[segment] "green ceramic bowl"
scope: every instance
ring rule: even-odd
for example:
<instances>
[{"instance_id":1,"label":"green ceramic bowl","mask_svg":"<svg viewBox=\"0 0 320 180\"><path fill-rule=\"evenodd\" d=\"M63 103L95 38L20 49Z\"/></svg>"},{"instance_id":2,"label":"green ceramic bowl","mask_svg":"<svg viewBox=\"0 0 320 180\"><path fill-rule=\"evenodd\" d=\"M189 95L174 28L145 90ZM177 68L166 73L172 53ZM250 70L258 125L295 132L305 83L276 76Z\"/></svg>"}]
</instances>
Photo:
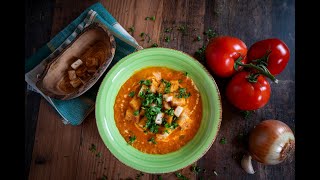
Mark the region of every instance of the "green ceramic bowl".
<instances>
[{"instance_id":1,"label":"green ceramic bowl","mask_svg":"<svg viewBox=\"0 0 320 180\"><path fill-rule=\"evenodd\" d=\"M202 157L209 149L213 143L217 135L220 126L222 115L221 101L218 88L214 80L207 70L200 63L190 56L182 52L176 50L165 48L150 48L138 51L127 56L121 60L108 72L99 88L96 104L96 121L99 133L104 143L114 156L123 163L137 170L149 173L166 173L176 171L185 167L193 163ZM201 124L197 133L193 139L179 150L174 152L163 155L155 155L143 153L129 145L121 135L116 126L114 118L114 108L115 99L120 88L126 81L130 77L138 70L153 66L162 66L181 71L188 72L188 76L193 79L200 92L203 105L203 112Z\"/></svg>"}]
</instances>

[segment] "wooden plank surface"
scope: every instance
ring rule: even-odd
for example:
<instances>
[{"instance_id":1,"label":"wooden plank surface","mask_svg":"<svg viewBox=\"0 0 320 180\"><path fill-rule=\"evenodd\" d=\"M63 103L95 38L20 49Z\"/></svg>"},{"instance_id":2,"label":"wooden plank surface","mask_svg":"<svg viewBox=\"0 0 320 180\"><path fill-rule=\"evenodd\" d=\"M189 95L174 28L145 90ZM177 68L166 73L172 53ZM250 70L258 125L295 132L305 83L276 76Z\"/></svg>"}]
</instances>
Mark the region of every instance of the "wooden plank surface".
<instances>
[{"instance_id":1,"label":"wooden plank surface","mask_svg":"<svg viewBox=\"0 0 320 180\"><path fill-rule=\"evenodd\" d=\"M26 15L25 18L25 54L26 58L33 54L36 50L46 43L50 39L52 23L53 15L53 1L43 1L36 3L30 0L26 1L25 10ZM25 83L25 163L25 175L28 176L32 154L38 115L40 100L40 96L36 93L27 89L27 83Z\"/></svg>"},{"instance_id":2,"label":"wooden plank surface","mask_svg":"<svg viewBox=\"0 0 320 180\"><path fill-rule=\"evenodd\" d=\"M202 33L210 27L221 35L229 35L241 38L248 47L256 41L271 37L276 37L284 40L291 50L291 57L287 68L278 76L279 84L271 83L272 93L269 103L263 108L258 110L248 119L244 119L239 112L225 100L224 91L228 79L223 79L213 76L216 80L222 95L223 111L223 119L217 140L203 158L198 161L197 165L206 169L206 172L196 175L190 171L188 167L179 172L192 179L295 179L295 161L294 157L287 161L278 165L267 166L254 162L254 169L258 172L253 175L247 175L240 167L239 157L245 151L243 146L235 141L240 133L248 133L250 129L263 119L279 119L288 124L294 131L295 127L295 45L294 17L295 13L294 0L285 0L281 1L271 0L256 1L252 0L241 1L235 0L212 1L208 0L160 0L156 1L148 0L106 0L101 2L126 30L133 25L135 29L134 36L141 45L146 48L156 41L160 46L177 49L193 55L196 50L207 43L206 38ZM29 179L95 179L102 178L104 174L109 179L135 179L139 172L122 164L112 155L104 145L98 133L93 112L80 126L63 125L61 118L45 100L41 98L39 112L32 112L33 116L38 116L37 126L29 175ZM51 38L75 18L86 8L97 1L55 0L53 4L52 26L48 21L43 24L51 26ZM152 40L150 43L141 40L139 36L141 32L149 33ZM31 42L33 38L37 39L36 34L32 34L27 44L28 48L37 46L38 41ZM185 35L175 29L182 25L187 26L187 30ZM145 174L140 179L157 179L157 175ZM176 179L173 173L161 175L163 179ZM148 16L156 16L155 22L143 20ZM95 144L97 148L96 153L89 150L91 144ZM224 136L227 140L227 144L223 145L218 142ZM170 33L164 33L164 28L176 28ZM193 41L198 34L202 37L201 41ZM168 43L164 40L167 35L172 40ZM30 111L32 103L26 104ZM96 157L97 152L101 152L101 157ZM30 30L31 26L25 27ZM217 177L213 172L217 172Z\"/></svg>"}]
</instances>

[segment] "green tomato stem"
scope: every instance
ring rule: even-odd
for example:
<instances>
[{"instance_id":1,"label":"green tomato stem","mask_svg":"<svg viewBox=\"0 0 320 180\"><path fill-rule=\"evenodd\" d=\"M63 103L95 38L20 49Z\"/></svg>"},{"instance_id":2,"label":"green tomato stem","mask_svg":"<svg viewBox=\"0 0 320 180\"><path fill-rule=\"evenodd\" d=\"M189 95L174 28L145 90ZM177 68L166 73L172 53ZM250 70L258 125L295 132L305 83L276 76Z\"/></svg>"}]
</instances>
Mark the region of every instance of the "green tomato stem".
<instances>
[{"instance_id":1,"label":"green tomato stem","mask_svg":"<svg viewBox=\"0 0 320 180\"><path fill-rule=\"evenodd\" d=\"M237 61L236 59L236 62L235 62L237 66L241 66L249 68L252 68L258 70L259 72L260 73L265 76L271 79L273 82L278 83L278 80L269 72L267 68L263 68L259 66L257 66L251 63L247 64L243 64L241 61L242 58L240 56Z\"/></svg>"}]
</instances>

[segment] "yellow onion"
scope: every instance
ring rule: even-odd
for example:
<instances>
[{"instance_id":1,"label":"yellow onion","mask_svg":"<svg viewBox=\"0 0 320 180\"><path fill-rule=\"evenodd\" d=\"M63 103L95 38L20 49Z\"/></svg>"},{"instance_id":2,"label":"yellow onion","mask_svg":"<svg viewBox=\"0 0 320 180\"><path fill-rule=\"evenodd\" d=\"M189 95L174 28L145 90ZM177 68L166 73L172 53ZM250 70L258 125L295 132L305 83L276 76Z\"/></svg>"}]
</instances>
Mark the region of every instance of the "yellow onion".
<instances>
[{"instance_id":1,"label":"yellow onion","mask_svg":"<svg viewBox=\"0 0 320 180\"><path fill-rule=\"evenodd\" d=\"M263 164L270 165L274 165L282 162L289 156L294 152L295 146L295 138L293 133L291 129L284 123L278 120L265 120L260 123L256 126L254 128L250 133L249 138L249 152L253 159Z\"/></svg>"}]
</instances>

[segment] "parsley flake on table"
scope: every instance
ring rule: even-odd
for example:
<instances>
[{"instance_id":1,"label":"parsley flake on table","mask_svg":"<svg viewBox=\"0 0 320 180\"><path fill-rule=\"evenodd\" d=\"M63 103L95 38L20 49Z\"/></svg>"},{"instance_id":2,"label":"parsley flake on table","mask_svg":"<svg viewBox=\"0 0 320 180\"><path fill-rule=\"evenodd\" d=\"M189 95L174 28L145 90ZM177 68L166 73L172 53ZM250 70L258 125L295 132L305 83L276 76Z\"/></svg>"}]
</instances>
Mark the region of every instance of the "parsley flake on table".
<instances>
[{"instance_id":1,"label":"parsley flake on table","mask_svg":"<svg viewBox=\"0 0 320 180\"><path fill-rule=\"evenodd\" d=\"M99 151L96 155L96 157L101 157L102 155L101 151L100 153Z\"/></svg>"},{"instance_id":2,"label":"parsley flake on table","mask_svg":"<svg viewBox=\"0 0 320 180\"><path fill-rule=\"evenodd\" d=\"M190 169L190 170L196 174L200 173L201 172L201 168L198 166L194 164L193 164Z\"/></svg>"},{"instance_id":3,"label":"parsley flake on table","mask_svg":"<svg viewBox=\"0 0 320 180\"><path fill-rule=\"evenodd\" d=\"M167 33L168 33L172 32L173 28L165 28L164 32Z\"/></svg>"},{"instance_id":4,"label":"parsley flake on table","mask_svg":"<svg viewBox=\"0 0 320 180\"><path fill-rule=\"evenodd\" d=\"M178 27L178 31L180 31L184 36L186 33L186 29L188 28L184 25L182 25Z\"/></svg>"},{"instance_id":5,"label":"parsley flake on table","mask_svg":"<svg viewBox=\"0 0 320 180\"><path fill-rule=\"evenodd\" d=\"M223 136L220 140L220 144L226 144L227 142L226 138L224 137Z\"/></svg>"},{"instance_id":6,"label":"parsley flake on table","mask_svg":"<svg viewBox=\"0 0 320 180\"><path fill-rule=\"evenodd\" d=\"M196 38L197 41L201 41L201 36L199 34Z\"/></svg>"},{"instance_id":7,"label":"parsley flake on table","mask_svg":"<svg viewBox=\"0 0 320 180\"><path fill-rule=\"evenodd\" d=\"M144 176L144 173L140 172L136 175L136 179L135 177L136 180L140 180L141 177Z\"/></svg>"},{"instance_id":8,"label":"parsley flake on table","mask_svg":"<svg viewBox=\"0 0 320 180\"><path fill-rule=\"evenodd\" d=\"M170 42L170 37L168 36L165 37L165 42Z\"/></svg>"},{"instance_id":9,"label":"parsley flake on table","mask_svg":"<svg viewBox=\"0 0 320 180\"><path fill-rule=\"evenodd\" d=\"M152 17L146 17L145 20L150 20L155 21L156 19L156 17L154 16L150 16Z\"/></svg>"},{"instance_id":10,"label":"parsley flake on table","mask_svg":"<svg viewBox=\"0 0 320 180\"><path fill-rule=\"evenodd\" d=\"M176 177L180 180L190 180L188 178L183 175L179 172L176 172L174 173Z\"/></svg>"},{"instance_id":11,"label":"parsley flake on table","mask_svg":"<svg viewBox=\"0 0 320 180\"><path fill-rule=\"evenodd\" d=\"M154 43L150 46L153 47L158 47L158 44L156 43Z\"/></svg>"},{"instance_id":12,"label":"parsley flake on table","mask_svg":"<svg viewBox=\"0 0 320 180\"><path fill-rule=\"evenodd\" d=\"M142 37L144 37L145 33L143 32L141 32L139 36Z\"/></svg>"},{"instance_id":13,"label":"parsley flake on table","mask_svg":"<svg viewBox=\"0 0 320 180\"><path fill-rule=\"evenodd\" d=\"M132 26L128 28L130 29L128 30L130 33L134 33L135 32L135 28L136 27Z\"/></svg>"},{"instance_id":14,"label":"parsley flake on table","mask_svg":"<svg viewBox=\"0 0 320 180\"><path fill-rule=\"evenodd\" d=\"M203 33L203 34L208 36L209 39L213 38L217 36L217 33L213 31L213 30L209 28L208 30Z\"/></svg>"},{"instance_id":15,"label":"parsley flake on table","mask_svg":"<svg viewBox=\"0 0 320 180\"><path fill-rule=\"evenodd\" d=\"M88 149L92 152L96 152L96 145L95 144L91 144L90 148Z\"/></svg>"},{"instance_id":16,"label":"parsley flake on table","mask_svg":"<svg viewBox=\"0 0 320 180\"><path fill-rule=\"evenodd\" d=\"M203 61L204 61L205 57L205 46L203 46L197 50L194 55L198 60Z\"/></svg>"},{"instance_id":17,"label":"parsley flake on table","mask_svg":"<svg viewBox=\"0 0 320 180\"><path fill-rule=\"evenodd\" d=\"M108 180L108 177L106 175L102 175L102 176L101 180Z\"/></svg>"},{"instance_id":18,"label":"parsley flake on table","mask_svg":"<svg viewBox=\"0 0 320 180\"><path fill-rule=\"evenodd\" d=\"M255 111L243 110L245 111L241 111L241 113L244 118L244 119L248 119L253 113Z\"/></svg>"}]
</instances>

